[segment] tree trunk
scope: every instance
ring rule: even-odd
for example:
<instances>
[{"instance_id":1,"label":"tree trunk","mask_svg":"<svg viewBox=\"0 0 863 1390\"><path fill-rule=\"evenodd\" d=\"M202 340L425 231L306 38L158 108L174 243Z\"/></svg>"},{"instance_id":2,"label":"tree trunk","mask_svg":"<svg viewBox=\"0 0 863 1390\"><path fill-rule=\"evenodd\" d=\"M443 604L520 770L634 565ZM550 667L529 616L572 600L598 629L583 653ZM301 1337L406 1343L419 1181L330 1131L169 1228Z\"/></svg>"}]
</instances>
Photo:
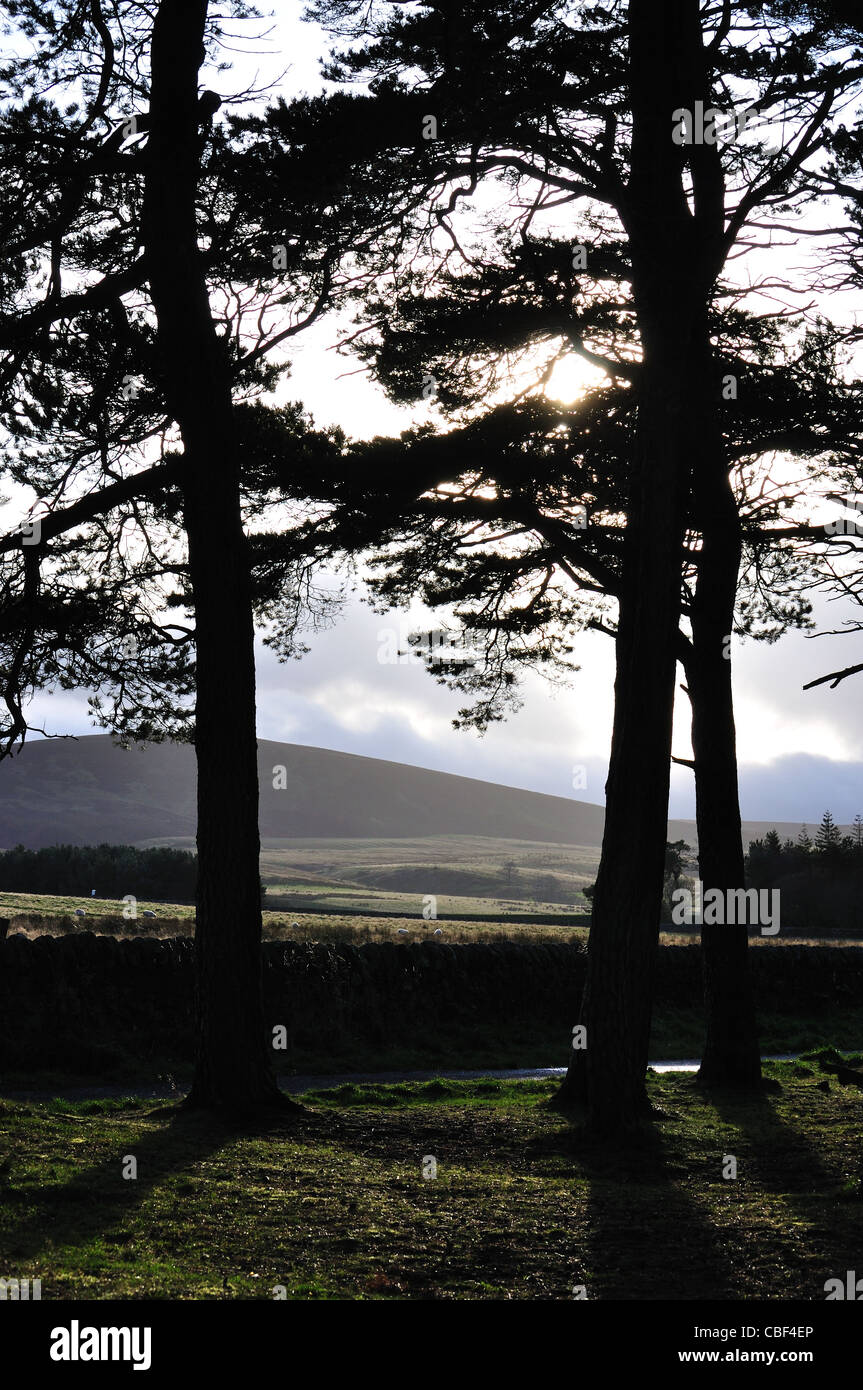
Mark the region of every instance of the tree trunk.
<instances>
[{"instance_id":1,"label":"tree trunk","mask_svg":"<svg viewBox=\"0 0 863 1390\"><path fill-rule=\"evenodd\" d=\"M591 1125L599 1131L613 1131L635 1123L648 1112L645 1086L654 972L664 873L673 707L680 604L680 558L683 530L682 492L687 460L680 446L679 396L684 380L666 378L658 389L658 375L645 367L639 410L638 468L627 525L616 654L615 709L601 860L594 892L586 984L580 1020L587 1030L586 1049L575 1051L559 1097L561 1103L587 1103Z\"/></svg>"},{"instance_id":2,"label":"tree trunk","mask_svg":"<svg viewBox=\"0 0 863 1390\"><path fill-rule=\"evenodd\" d=\"M142 228L168 409L179 424L184 448L183 493L190 577L195 612L198 889L196 943L197 1056L190 1104L235 1112L290 1104L277 1088L265 1037L261 977L261 928L254 647L248 552L242 522L229 361L212 319L205 273L198 249L196 203L201 147L198 125L197 76L202 57L207 0L161 0L152 35L150 124Z\"/></svg>"},{"instance_id":3,"label":"tree trunk","mask_svg":"<svg viewBox=\"0 0 863 1390\"><path fill-rule=\"evenodd\" d=\"M693 462L698 456L701 409L710 405L711 381L707 303L720 260L723 195L721 167L715 149L693 155L694 215L687 196L681 150L672 142L673 111L707 95L706 68L697 0L631 0L629 7L630 87L633 122L631 175L621 210L631 246L633 288L642 347L636 449L627 520L616 651L615 707L602 853L594 896L586 984L580 1020L586 1028L586 1049L574 1052L557 1103L586 1105L592 1129L611 1133L638 1123L648 1110L645 1086L654 974L664 872L675 674L681 603L681 558Z\"/></svg>"},{"instance_id":4,"label":"tree trunk","mask_svg":"<svg viewBox=\"0 0 863 1390\"><path fill-rule=\"evenodd\" d=\"M692 644L685 666L692 711L692 740L695 769L699 870L704 894L714 888L722 890L744 888L744 855L741 833L729 639L732 629L741 551L739 513L721 453L714 450L712 476L697 489L696 505L701 518L702 547L692 611ZM760 1051L750 974L747 926L704 924L701 931L707 1028L706 1042L698 1078L701 1084L759 1088L761 1083Z\"/></svg>"}]
</instances>

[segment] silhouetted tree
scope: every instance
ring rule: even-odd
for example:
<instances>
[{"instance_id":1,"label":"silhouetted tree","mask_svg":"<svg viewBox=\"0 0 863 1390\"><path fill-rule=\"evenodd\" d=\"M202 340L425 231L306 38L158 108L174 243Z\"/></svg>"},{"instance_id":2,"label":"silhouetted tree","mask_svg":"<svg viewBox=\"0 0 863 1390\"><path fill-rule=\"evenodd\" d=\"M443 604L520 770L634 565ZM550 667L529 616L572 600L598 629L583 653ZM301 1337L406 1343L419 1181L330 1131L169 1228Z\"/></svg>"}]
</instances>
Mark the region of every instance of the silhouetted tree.
<instances>
[{"instance_id":1,"label":"silhouetted tree","mask_svg":"<svg viewBox=\"0 0 863 1390\"><path fill-rule=\"evenodd\" d=\"M735 816L721 818L737 791L727 651L739 559L739 524L731 495L718 411L722 374L709 342L709 302L725 258L750 218L779 194L792 199L798 173L812 154L836 93L836 73L825 70L818 98L800 86L800 73L810 67L811 38L784 34L780 53L753 70L751 48L735 43L734 22L750 23L744 6L701 15L696 4L581 6L572 30L561 8L535 6L527 31L522 6L461 7L457 28L484 72L481 86L453 67L448 43L429 53L428 36L448 26L448 14L428 5L414 15L384 6L333 2L317 4L315 13L346 25L362 14L362 39L331 72L374 73L395 99L401 54L426 68L421 94L425 112L438 108L438 145L411 158L418 181L460 174L468 177L450 206L497 170L524 187L531 218L546 198L589 199L615 213L626 230L635 317L643 351L639 362L585 345L594 328L589 305L567 312L554 303L535 316L540 331L551 322L579 354L619 379L632 381L639 409L627 486L627 519L618 592L616 715L607 794L606 833L597 889L584 1013L591 1045L575 1059L564 1095L587 1100L596 1125L613 1128L643 1112L651 976L661 892L671 710L680 605L680 556L691 499L711 574L695 604L702 653L696 672L714 706L713 750L705 743L702 766L717 762L704 820L716 819L716 846L704 845L706 881L742 883L742 848ZM671 139L672 111L710 102L714 89L743 78L771 110L782 104L796 112L779 155L705 145L682 151ZM708 1048L713 1079L720 1079L719 1044L739 1018L745 934L727 933L705 948L715 965L708 988L712 1016L726 1019ZM758 1076L753 1034L740 1031L723 1064ZM726 209L725 169L742 182L742 197ZM634 828L629 797L637 785L643 817ZM404 91L404 124L418 111L413 92ZM576 71L588 76L562 90L562 73ZM508 94L518 91L519 119L513 122Z\"/></svg>"},{"instance_id":2,"label":"silhouetted tree","mask_svg":"<svg viewBox=\"0 0 863 1390\"><path fill-rule=\"evenodd\" d=\"M828 810L824 812L818 831L816 833L814 845L816 852L825 857L835 858L841 846L842 838L840 829L834 824L831 812Z\"/></svg>"},{"instance_id":3,"label":"silhouetted tree","mask_svg":"<svg viewBox=\"0 0 863 1390\"><path fill-rule=\"evenodd\" d=\"M266 365L265 354L315 320L331 300L341 254L356 255L357 212L371 228L381 225L356 185L338 201L323 187L319 199L272 196L263 210L247 202L242 173L254 175L255 159L212 123L219 97L198 93L198 73L219 27L204 1L119 6L107 17L97 3L85 14L71 2L48 10L29 3L5 7L31 39L44 35L36 60L11 58L2 74L19 106L4 110L1 154L10 177L7 223L15 223L0 328L4 414L17 448L12 476L44 498L46 514L30 536L5 539L0 639L11 653L5 676L4 752L26 735L25 697L48 682L112 689L112 704L93 712L127 739L189 734L188 694L195 689L195 743L199 774L198 903L198 1054L191 1102L233 1110L287 1105L272 1077L260 996L260 918L253 642L253 608L292 628L307 578L286 564L263 535L248 543L242 513L261 516L307 431L295 408L240 418L233 394L274 385L279 371ZM64 91L80 83L95 99L70 136L57 107L28 95L28 80ZM214 286L231 298L240 283L253 293L218 329L209 297ZM148 440L164 436L176 421L183 450L168 447L160 463L139 467ZM281 259L273 254L271 227L277 223L291 250ZM165 617L171 607L194 611L194 626ZM47 294L40 299L40 253L51 268ZM63 277L102 276L67 293ZM141 543L127 548L122 534L127 519ZM231 13L250 13L238 0Z\"/></svg>"}]
</instances>

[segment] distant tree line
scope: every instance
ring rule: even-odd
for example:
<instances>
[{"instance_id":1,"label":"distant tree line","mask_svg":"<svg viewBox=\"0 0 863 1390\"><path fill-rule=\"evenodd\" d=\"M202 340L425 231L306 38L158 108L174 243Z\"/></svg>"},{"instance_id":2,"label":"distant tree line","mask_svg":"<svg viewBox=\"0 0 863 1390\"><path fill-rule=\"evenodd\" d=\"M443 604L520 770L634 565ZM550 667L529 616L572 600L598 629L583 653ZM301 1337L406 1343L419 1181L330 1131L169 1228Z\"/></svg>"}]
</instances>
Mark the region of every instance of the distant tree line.
<instances>
[{"instance_id":1,"label":"distant tree line","mask_svg":"<svg viewBox=\"0 0 863 1390\"><path fill-rule=\"evenodd\" d=\"M794 841L789 837L782 841L774 827L762 839L751 841L746 859L747 884L755 888L778 888L781 893L783 933L788 930L817 934L824 930L859 931L863 924L860 908L860 891L863 886L863 816L856 816L851 834L843 834L827 810L813 840L805 826Z\"/></svg>"},{"instance_id":2,"label":"distant tree line","mask_svg":"<svg viewBox=\"0 0 863 1390\"><path fill-rule=\"evenodd\" d=\"M854 821L852 835L843 835L829 811L826 811L813 841L804 825L795 841L788 837L782 842L775 828L771 829L763 839L750 842L746 863L749 884L759 888L772 886L778 878L804 870L849 869L859 874L863 866L863 818L858 814Z\"/></svg>"},{"instance_id":3,"label":"distant tree line","mask_svg":"<svg viewBox=\"0 0 863 1390\"><path fill-rule=\"evenodd\" d=\"M855 935L863 931L863 914L860 907L863 892L863 815L855 817L851 834L843 834L827 810L813 839L804 825L796 839L782 840L774 827L761 839L750 841L745 861L747 887L762 889L778 888L781 893L782 933L819 935L825 932ZM661 919L664 928L670 926L675 888L693 889L693 879L687 861L693 850L681 840L666 843ZM595 883L581 890L588 902L592 902Z\"/></svg>"},{"instance_id":4,"label":"distant tree line","mask_svg":"<svg viewBox=\"0 0 863 1390\"><path fill-rule=\"evenodd\" d=\"M56 845L33 850L20 845L0 853L0 891L89 897L94 889L97 898L121 899L129 894L143 900L179 903L194 901L197 866L196 856L188 851L164 847L141 849L127 845L102 844L95 846Z\"/></svg>"}]
</instances>

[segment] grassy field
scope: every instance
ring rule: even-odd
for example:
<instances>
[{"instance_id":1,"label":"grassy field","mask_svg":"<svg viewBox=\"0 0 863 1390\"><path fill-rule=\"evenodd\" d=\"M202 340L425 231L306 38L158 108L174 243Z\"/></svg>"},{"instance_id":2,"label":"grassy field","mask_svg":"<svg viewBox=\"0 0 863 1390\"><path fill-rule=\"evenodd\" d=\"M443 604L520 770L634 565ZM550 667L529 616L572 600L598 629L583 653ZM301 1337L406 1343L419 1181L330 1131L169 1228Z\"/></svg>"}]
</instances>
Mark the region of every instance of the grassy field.
<instances>
[{"instance_id":1,"label":"grassy field","mask_svg":"<svg viewBox=\"0 0 863 1390\"><path fill-rule=\"evenodd\" d=\"M97 899L68 895L49 895L0 892L0 916L11 919L10 931L26 926L29 921L36 923L39 919L60 921L71 918L70 926L77 926L82 930L98 930L99 923L107 921L120 921L131 931L137 926L146 926L147 930L158 930L162 920L174 922L194 922L195 906L138 900L136 910L138 915L134 921L122 918L124 903L120 900ZM156 922L141 916L146 909L156 912ZM87 918L77 920L74 915L77 908L83 908Z\"/></svg>"},{"instance_id":2,"label":"grassy field","mask_svg":"<svg viewBox=\"0 0 863 1390\"><path fill-rule=\"evenodd\" d=\"M306 1113L273 1132L240 1133L175 1107L125 1101L21 1105L1 1103L0 1266L8 1276L41 1278L43 1298L272 1299L280 1286L289 1299L569 1299L583 1285L588 1299L824 1299L824 1281L859 1267L863 1222L860 1144L863 1092L827 1083L813 1064L773 1066L782 1088L759 1099L708 1099L681 1076L652 1077L651 1094L662 1115L632 1145L601 1146L544 1104L554 1087L546 1082L442 1082L384 1087L351 1086L305 1096ZM137 1158L137 1180L121 1177L126 1155ZM737 1159L737 1178L722 1179L727 1154ZM436 1158L437 1177L423 1179L424 1157Z\"/></svg>"},{"instance_id":3,"label":"grassy field","mask_svg":"<svg viewBox=\"0 0 863 1390\"><path fill-rule=\"evenodd\" d=\"M399 929L433 931L439 920L457 918L468 927L447 926L449 940L476 940L471 922L498 935L514 924L524 926L553 925L552 939L566 939L589 922L589 904L580 891L595 878L598 849L474 836L442 836L411 839L352 839L262 840L261 875L266 887L264 926L268 938L369 941L399 938ZM42 930L98 929L109 919L120 919L120 929L164 935L192 930L194 907L138 901L136 921L123 921L121 901L0 892L0 914L14 918L12 930L38 930L37 916L42 918ZM194 849L194 841L178 838L164 841L177 848ZM156 911L156 920L141 917L144 909ZM76 908L83 908L86 916L71 922Z\"/></svg>"},{"instance_id":4,"label":"grassy field","mask_svg":"<svg viewBox=\"0 0 863 1390\"><path fill-rule=\"evenodd\" d=\"M556 922L538 922L527 916L517 920L506 918L448 920L424 919L416 914L383 916L358 912L308 912L265 909L263 915L265 940L340 941L356 944L369 941L395 941L397 945L428 938L439 926L443 937L451 943L519 939L579 941L587 939L587 922L579 915ZM135 920L122 918L123 903L109 900L29 894L0 893L0 917L10 918L9 933L22 932L27 935L93 932L97 934L170 936L193 934L196 911L192 905L138 902ZM143 918L144 909L156 911L156 919ZM75 916L75 908L83 908L86 916Z\"/></svg>"},{"instance_id":5,"label":"grassy field","mask_svg":"<svg viewBox=\"0 0 863 1390\"><path fill-rule=\"evenodd\" d=\"M261 873L269 893L284 910L382 912L396 916L421 914L425 896L435 895L439 914L520 916L541 911L585 913L590 909L581 889L594 881L599 860L599 848L466 835L406 838L294 839L262 838ZM193 840L174 838L163 842L182 849L194 849Z\"/></svg>"},{"instance_id":6,"label":"grassy field","mask_svg":"<svg viewBox=\"0 0 863 1390\"><path fill-rule=\"evenodd\" d=\"M587 941L589 923L582 913L568 913L562 922L553 911L545 922L538 912L521 918L503 916L478 919L470 915L456 920L423 920L418 914L389 916L351 912L263 910L265 940L329 941L356 944L369 941L393 941L399 945L426 939L440 926L442 938L451 943L510 940ZM193 905L138 902L136 920L122 919L122 902L69 896L0 893L0 917L10 918L9 933L22 932L27 935L81 931L110 934L168 936L193 934L195 911ZM754 936L749 940L753 948L774 949L803 944L845 946L854 943L842 938L766 938ZM698 939L698 928L691 931L661 931L660 944L686 944ZM143 918L144 909L156 911L156 919ZM86 917L74 916L77 907L85 908Z\"/></svg>"},{"instance_id":7,"label":"grassy field","mask_svg":"<svg viewBox=\"0 0 863 1390\"><path fill-rule=\"evenodd\" d=\"M265 925L316 915L322 920L359 918L360 939L386 939L390 933L365 930L375 917L422 919L423 911L433 909L437 917L525 923L548 917L561 919L559 925L587 924L590 907L581 890L595 879L598 849L475 836L433 836L414 838L262 840L261 875L266 887ZM58 919L83 906L88 918L118 917L124 904L100 899L9 893L0 893L0 915L37 914ZM145 902L138 902L138 922L144 909L156 911L158 922L185 923L195 916L193 906ZM193 851L194 840L174 837L158 842ZM150 919L150 930L164 935L164 924L154 928Z\"/></svg>"}]
</instances>

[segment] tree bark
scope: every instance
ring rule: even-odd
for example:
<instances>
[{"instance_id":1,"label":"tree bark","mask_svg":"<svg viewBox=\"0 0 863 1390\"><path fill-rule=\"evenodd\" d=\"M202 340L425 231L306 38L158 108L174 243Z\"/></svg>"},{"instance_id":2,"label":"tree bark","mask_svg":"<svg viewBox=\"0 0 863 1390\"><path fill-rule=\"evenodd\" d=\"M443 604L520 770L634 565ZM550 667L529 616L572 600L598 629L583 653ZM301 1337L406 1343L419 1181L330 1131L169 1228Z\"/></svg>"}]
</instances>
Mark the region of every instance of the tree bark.
<instances>
[{"instance_id":1,"label":"tree bark","mask_svg":"<svg viewBox=\"0 0 863 1390\"><path fill-rule=\"evenodd\" d=\"M704 891L744 888L745 876L738 788L736 739L729 640L732 629L741 551L739 514L726 467L719 451L714 450L710 477L705 467L695 501L701 520L702 547L691 614L692 644L684 665L692 710L692 733L700 877ZM703 924L701 929L707 1033L698 1080L703 1085L760 1088L761 1062L750 970L747 925Z\"/></svg>"},{"instance_id":2,"label":"tree bark","mask_svg":"<svg viewBox=\"0 0 863 1390\"><path fill-rule=\"evenodd\" d=\"M196 194L200 163L197 85L207 11L207 0L161 0L152 35L150 123L142 227L167 403L180 429L184 450L182 484L190 579L195 612L198 857L196 964L197 1056L189 1104L233 1112L291 1106L276 1084L265 1037L261 977L261 931L254 639L247 543L243 530L229 360L211 315L206 277L198 248Z\"/></svg>"},{"instance_id":3,"label":"tree bark","mask_svg":"<svg viewBox=\"0 0 863 1390\"><path fill-rule=\"evenodd\" d=\"M629 6L630 88L633 123L631 176L622 213L631 246L633 287L642 349L634 468L627 519L616 653L615 707L602 853L594 896L586 983L580 1019L587 1031L586 1049L574 1052L557 1104L586 1106L591 1128L609 1134L636 1124L648 1113L645 1083L665 856L674 690L681 603L681 561L693 461L698 457L703 411L713 409L707 305L721 257L723 191L721 167L715 149L692 154L693 208L688 201L681 150L672 142L673 111L707 96L706 66L697 0L632 0Z\"/></svg>"},{"instance_id":4,"label":"tree bark","mask_svg":"<svg viewBox=\"0 0 863 1390\"><path fill-rule=\"evenodd\" d=\"M575 1052L560 1094L561 1103L587 1103L591 1125L599 1131L613 1131L638 1122L648 1111L645 1087L654 971L664 871L675 668L680 602L680 550L682 539L682 480L684 471L677 408L682 381L665 380L663 390L650 390L658 375L645 370L639 434L637 483L627 529L616 653L615 711L601 859L594 895L586 983L580 1019L587 1032L586 1049Z\"/></svg>"}]
</instances>

